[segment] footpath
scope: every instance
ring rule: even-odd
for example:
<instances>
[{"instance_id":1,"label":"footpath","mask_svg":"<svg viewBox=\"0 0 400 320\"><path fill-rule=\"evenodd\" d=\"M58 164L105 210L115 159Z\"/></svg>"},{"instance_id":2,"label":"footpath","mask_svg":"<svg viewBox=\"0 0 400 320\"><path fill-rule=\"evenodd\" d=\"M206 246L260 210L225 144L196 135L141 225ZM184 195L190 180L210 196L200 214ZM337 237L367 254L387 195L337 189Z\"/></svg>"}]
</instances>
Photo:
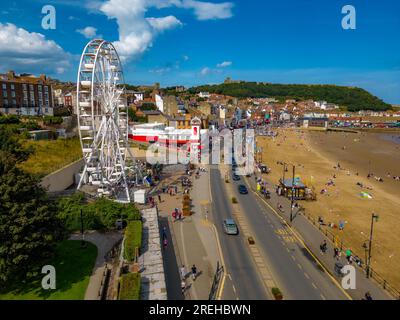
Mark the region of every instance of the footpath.
<instances>
[{"instance_id":1,"label":"footpath","mask_svg":"<svg viewBox=\"0 0 400 320\"><path fill-rule=\"evenodd\" d=\"M300 212L294 209L294 219L290 224L290 214L291 204L290 200L282 196L278 196L275 191L275 185L265 179L266 176L261 177L260 172L255 175L263 180L269 192L270 190L271 198L267 200L261 193L256 191L256 180L254 175L246 179L247 183L252 191L260 198L268 209L273 211L276 215L280 216L286 225L291 229L294 234L312 254L317 261L341 284L341 278L335 272L334 266L336 262L340 262L344 265L348 264L344 253L347 248L342 248L342 254L338 261L334 256L334 251L336 239L332 239L326 235L318 224L313 224ZM346 292L355 300L359 300L363 299L366 292L369 292L374 300L383 300L394 299L391 295L377 284L374 280L366 278L365 272L353 263L356 267L356 289L347 289ZM325 239L328 245L325 253L320 253L320 245ZM277 210L278 203L282 205L282 210Z\"/></svg>"},{"instance_id":2,"label":"footpath","mask_svg":"<svg viewBox=\"0 0 400 320\"><path fill-rule=\"evenodd\" d=\"M192 187L189 194L192 200L192 214L176 220L171 216L175 208L182 212L182 203L185 187L181 187L180 178L184 176L188 177L183 171L177 172L174 179L171 177L168 181L164 181L163 185L177 186L177 194L159 193L162 201L157 204L159 212L159 221L161 233L165 227L168 243L167 247L163 247L164 265L166 277L168 299L172 300L189 299L197 300L200 299L208 300L216 269L217 263L221 262L220 253L215 227L208 219L207 213L210 212L211 195L209 188L209 170L202 172L197 180L194 173L190 178L192 182ZM181 285L180 269L183 265L186 271L185 288L184 294L182 294ZM193 264L197 267L197 277L194 281L190 275Z\"/></svg>"}]
</instances>

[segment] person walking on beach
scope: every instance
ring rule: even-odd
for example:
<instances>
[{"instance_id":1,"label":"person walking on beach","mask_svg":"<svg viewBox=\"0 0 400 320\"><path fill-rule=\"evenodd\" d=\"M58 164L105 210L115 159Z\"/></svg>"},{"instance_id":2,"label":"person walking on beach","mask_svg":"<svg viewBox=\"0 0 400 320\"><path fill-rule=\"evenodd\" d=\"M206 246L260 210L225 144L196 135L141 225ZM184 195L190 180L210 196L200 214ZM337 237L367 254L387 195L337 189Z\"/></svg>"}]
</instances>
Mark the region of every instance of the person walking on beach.
<instances>
[{"instance_id":1,"label":"person walking on beach","mask_svg":"<svg viewBox=\"0 0 400 320\"><path fill-rule=\"evenodd\" d=\"M162 237L163 239L167 238L167 230L165 226L164 226L162 230Z\"/></svg>"},{"instance_id":2,"label":"person walking on beach","mask_svg":"<svg viewBox=\"0 0 400 320\"><path fill-rule=\"evenodd\" d=\"M163 246L165 250L166 249L168 244L168 242L167 238L164 238L163 242Z\"/></svg>"},{"instance_id":3,"label":"person walking on beach","mask_svg":"<svg viewBox=\"0 0 400 320\"><path fill-rule=\"evenodd\" d=\"M197 272L197 267L195 265L194 263L191 269L192 273L192 279L195 280L196 280Z\"/></svg>"},{"instance_id":4,"label":"person walking on beach","mask_svg":"<svg viewBox=\"0 0 400 320\"><path fill-rule=\"evenodd\" d=\"M162 202L161 197L160 193L159 195L158 193L158 200L160 204Z\"/></svg>"}]
</instances>

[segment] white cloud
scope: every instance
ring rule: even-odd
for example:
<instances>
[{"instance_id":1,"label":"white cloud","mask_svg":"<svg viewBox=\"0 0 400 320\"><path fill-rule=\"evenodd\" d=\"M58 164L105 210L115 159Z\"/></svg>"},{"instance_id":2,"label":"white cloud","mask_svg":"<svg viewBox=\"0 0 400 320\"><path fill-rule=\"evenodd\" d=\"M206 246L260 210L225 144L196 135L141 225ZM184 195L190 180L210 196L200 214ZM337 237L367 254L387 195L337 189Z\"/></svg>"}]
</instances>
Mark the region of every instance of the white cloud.
<instances>
[{"instance_id":1,"label":"white cloud","mask_svg":"<svg viewBox=\"0 0 400 320\"><path fill-rule=\"evenodd\" d=\"M165 68L161 68L153 69L149 70L150 73L155 73L159 75L163 75L170 72L171 70L172 72L172 68L170 67L163 67Z\"/></svg>"},{"instance_id":2,"label":"white cloud","mask_svg":"<svg viewBox=\"0 0 400 320\"><path fill-rule=\"evenodd\" d=\"M223 68L228 67L232 65L232 62L230 61L224 61L224 62L217 64L218 69L219 68Z\"/></svg>"},{"instance_id":3,"label":"white cloud","mask_svg":"<svg viewBox=\"0 0 400 320\"><path fill-rule=\"evenodd\" d=\"M217 3L205 2L193 0L182 0L182 1L180 6L187 9L193 9L196 16L198 20L205 20L226 19L233 17L232 9L234 5L230 2Z\"/></svg>"},{"instance_id":4,"label":"white cloud","mask_svg":"<svg viewBox=\"0 0 400 320\"><path fill-rule=\"evenodd\" d=\"M188 61L189 60L189 56L187 55L185 55L182 57L184 61Z\"/></svg>"},{"instance_id":5,"label":"white cloud","mask_svg":"<svg viewBox=\"0 0 400 320\"><path fill-rule=\"evenodd\" d=\"M10 23L4 24L0 23L0 69L5 70L13 70L23 72L59 73L63 73L70 65L71 55L63 50L57 43L52 40L47 40L43 34L28 31L18 27Z\"/></svg>"},{"instance_id":6,"label":"white cloud","mask_svg":"<svg viewBox=\"0 0 400 320\"><path fill-rule=\"evenodd\" d=\"M177 19L176 17L172 16L167 16L165 17L159 18L155 18L151 17L146 19L154 29L155 30L159 32L163 32L165 30L172 29L178 26L182 26L182 22Z\"/></svg>"},{"instance_id":7,"label":"white cloud","mask_svg":"<svg viewBox=\"0 0 400 320\"><path fill-rule=\"evenodd\" d=\"M96 28L91 26L88 26L82 29L78 29L75 31L81 34L86 38L90 39L95 38L97 33L97 29Z\"/></svg>"},{"instance_id":8,"label":"white cloud","mask_svg":"<svg viewBox=\"0 0 400 320\"><path fill-rule=\"evenodd\" d=\"M204 76L209 74L213 71L208 67L204 67L200 72L200 74Z\"/></svg>"},{"instance_id":9,"label":"white cloud","mask_svg":"<svg viewBox=\"0 0 400 320\"><path fill-rule=\"evenodd\" d=\"M138 57L149 48L151 47L156 36L164 31L173 29L183 25L181 21L172 15L161 17L146 17L147 9L154 8L159 9L172 7L193 10L198 20L225 19L232 17L232 13L233 3L229 2L217 3L207 2L192 0L108 0L104 2L100 2L96 0L91 0L87 2L87 8L92 11L95 10L99 11L106 15L109 19L115 19L118 25L119 35L119 39L114 44L119 53L122 60L127 60Z\"/></svg>"},{"instance_id":10,"label":"white cloud","mask_svg":"<svg viewBox=\"0 0 400 320\"><path fill-rule=\"evenodd\" d=\"M151 47L154 39L160 32L174 28L182 24L175 16L160 17L160 18L145 17L148 7L156 5L156 1L136 0L109 0L100 5L100 11L104 13L109 19L116 19L119 30L119 39L114 44L122 60L128 60L137 57Z\"/></svg>"}]
</instances>

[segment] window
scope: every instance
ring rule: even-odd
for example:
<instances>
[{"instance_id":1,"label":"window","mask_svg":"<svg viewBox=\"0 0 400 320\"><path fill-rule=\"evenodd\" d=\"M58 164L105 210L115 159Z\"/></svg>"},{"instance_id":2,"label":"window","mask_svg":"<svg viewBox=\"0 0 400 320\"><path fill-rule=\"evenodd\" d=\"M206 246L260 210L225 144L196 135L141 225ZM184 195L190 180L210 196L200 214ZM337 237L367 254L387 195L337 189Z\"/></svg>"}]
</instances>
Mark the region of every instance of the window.
<instances>
[{"instance_id":1,"label":"window","mask_svg":"<svg viewBox=\"0 0 400 320\"><path fill-rule=\"evenodd\" d=\"M5 90L7 89L7 87L6 83L3 83L2 85L2 89Z\"/></svg>"},{"instance_id":2,"label":"window","mask_svg":"<svg viewBox=\"0 0 400 320\"><path fill-rule=\"evenodd\" d=\"M11 94L12 98L15 98L16 97L15 92L16 91L12 91Z\"/></svg>"},{"instance_id":3,"label":"window","mask_svg":"<svg viewBox=\"0 0 400 320\"><path fill-rule=\"evenodd\" d=\"M29 85L29 90L33 92L34 88L32 84Z\"/></svg>"},{"instance_id":4,"label":"window","mask_svg":"<svg viewBox=\"0 0 400 320\"><path fill-rule=\"evenodd\" d=\"M22 84L23 90L26 91L27 89L27 84Z\"/></svg>"},{"instance_id":5,"label":"window","mask_svg":"<svg viewBox=\"0 0 400 320\"><path fill-rule=\"evenodd\" d=\"M38 91L42 91L42 85L38 85Z\"/></svg>"},{"instance_id":6,"label":"window","mask_svg":"<svg viewBox=\"0 0 400 320\"><path fill-rule=\"evenodd\" d=\"M12 101L12 105L15 106L17 105L16 100L17 99L13 99Z\"/></svg>"},{"instance_id":7,"label":"window","mask_svg":"<svg viewBox=\"0 0 400 320\"><path fill-rule=\"evenodd\" d=\"M47 94L48 90L48 86L44 86L44 90Z\"/></svg>"},{"instance_id":8,"label":"window","mask_svg":"<svg viewBox=\"0 0 400 320\"><path fill-rule=\"evenodd\" d=\"M7 98L7 91L5 90L3 90L3 97L6 98Z\"/></svg>"},{"instance_id":9,"label":"window","mask_svg":"<svg viewBox=\"0 0 400 320\"><path fill-rule=\"evenodd\" d=\"M8 107L8 99L4 99L3 101L3 105L6 107Z\"/></svg>"},{"instance_id":10,"label":"window","mask_svg":"<svg viewBox=\"0 0 400 320\"><path fill-rule=\"evenodd\" d=\"M11 84L11 90L15 90L15 85L13 84Z\"/></svg>"}]
</instances>

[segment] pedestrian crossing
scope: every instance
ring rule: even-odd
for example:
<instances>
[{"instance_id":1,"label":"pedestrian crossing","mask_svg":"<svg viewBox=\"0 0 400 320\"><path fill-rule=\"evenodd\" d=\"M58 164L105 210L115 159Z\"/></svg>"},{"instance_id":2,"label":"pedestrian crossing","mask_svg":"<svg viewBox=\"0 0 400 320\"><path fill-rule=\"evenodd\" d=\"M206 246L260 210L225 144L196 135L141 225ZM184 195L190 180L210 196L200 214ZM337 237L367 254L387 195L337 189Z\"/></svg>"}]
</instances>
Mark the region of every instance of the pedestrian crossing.
<instances>
[{"instance_id":1,"label":"pedestrian crossing","mask_svg":"<svg viewBox=\"0 0 400 320\"><path fill-rule=\"evenodd\" d=\"M295 237L290 234L286 229L280 228L275 230L275 233L279 235L285 242L290 243L295 243L296 241Z\"/></svg>"}]
</instances>

